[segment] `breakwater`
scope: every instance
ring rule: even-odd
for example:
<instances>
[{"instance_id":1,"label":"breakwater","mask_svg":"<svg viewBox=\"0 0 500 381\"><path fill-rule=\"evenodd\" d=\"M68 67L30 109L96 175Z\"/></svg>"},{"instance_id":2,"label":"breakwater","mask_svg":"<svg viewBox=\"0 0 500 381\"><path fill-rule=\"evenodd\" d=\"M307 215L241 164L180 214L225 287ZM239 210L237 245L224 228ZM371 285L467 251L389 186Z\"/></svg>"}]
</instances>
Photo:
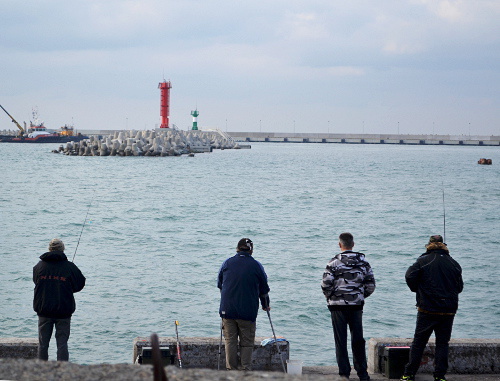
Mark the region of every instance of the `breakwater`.
<instances>
[{"instance_id":1,"label":"breakwater","mask_svg":"<svg viewBox=\"0 0 500 381\"><path fill-rule=\"evenodd\" d=\"M236 373L232 372L217 372L219 337L185 337L181 339L183 369L176 368L176 339L172 337L160 338L160 347L165 355L162 359L162 365L166 367L167 375L173 379L193 380L197 379L218 380L228 380L233 375L237 374L245 379L288 379L292 378L314 380L339 380L337 367L331 366L315 366L302 368L305 376L284 375L278 353L274 344L260 345L261 336L255 343L253 358L253 372ZM151 357L143 358L142 366L127 364L104 364L85 366L63 362L46 362L36 360L37 338L0 339L0 378L40 380L50 379L57 380L114 380L125 379L152 380ZM450 343L449 362L449 373L457 380L498 380L500 351L500 339L452 339ZM369 372L373 380L387 380L382 369L385 365L384 348L388 346L400 348L411 344L411 338L371 338L368 343L368 358ZM432 373L435 348L435 340L431 339L424 353L421 367L418 375ZM151 343L150 338L138 337L133 340L133 361L136 365L143 352L141 348L150 349ZM290 347L288 342L279 342L283 359L289 359ZM220 369L225 369L224 358L224 345L222 345ZM273 373L263 373L263 369ZM106 362L107 358L103 357L101 361Z\"/></svg>"},{"instance_id":2,"label":"breakwater","mask_svg":"<svg viewBox=\"0 0 500 381\"><path fill-rule=\"evenodd\" d=\"M414 145L444 145L467 146L500 146L500 136L460 135L422 135L414 134L410 135L396 134L344 134L322 133L290 133L268 132L227 132L235 141L242 142L265 142L306 143L333 143L356 144L391 144Z\"/></svg>"},{"instance_id":3,"label":"breakwater","mask_svg":"<svg viewBox=\"0 0 500 381\"><path fill-rule=\"evenodd\" d=\"M177 156L185 154L208 152L214 149L235 149L242 148L231 137L218 130L210 131L185 131L170 129L158 129L154 130L133 130L115 131L106 135L92 135L87 139L80 142L70 142L65 145L61 145L54 153L61 153L74 156Z\"/></svg>"},{"instance_id":4,"label":"breakwater","mask_svg":"<svg viewBox=\"0 0 500 381\"><path fill-rule=\"evenodd\" d=\"M449 343L449 364L448 372L456 374L500 374L500 339L451 339ZM382 373L384 352L384 347L396 347L398 348L411 346L413 340L410 338L371 338L368 342L368 369L370 373ZM432 373L434 370L435 346L435 338L431 338L428 343L423 354L419 373Z\"/></svg>"},{"instance_id":5,"label":"breakwater","mask_svg":"<svg viewBox=\"0 0 500 381\"><path fill-rule=\"evenodd\" d=\"M220 364L218 358L220 339L216 337L183 337L181 341L182 365L186 368L226 369L225 352L225 348L223 342L221 346ZM261 345L262 341L269 338L265 337L256 337L254 343L254 349L252 359L252 370L283 371L283 366L289 358L290 346L288 341L280 341L276 343L272 342L266 345ZM177 346L175 337L159 337L159 344L160 348L165 349L168 354L165 359L166 364L177 364ZM141 355L143 348L147 348L152 346L150 337L138 337L133 340L133 362L137 363ZM281 359L276 346L277 344L280 347Z\"/></svg>"}]
</instances>

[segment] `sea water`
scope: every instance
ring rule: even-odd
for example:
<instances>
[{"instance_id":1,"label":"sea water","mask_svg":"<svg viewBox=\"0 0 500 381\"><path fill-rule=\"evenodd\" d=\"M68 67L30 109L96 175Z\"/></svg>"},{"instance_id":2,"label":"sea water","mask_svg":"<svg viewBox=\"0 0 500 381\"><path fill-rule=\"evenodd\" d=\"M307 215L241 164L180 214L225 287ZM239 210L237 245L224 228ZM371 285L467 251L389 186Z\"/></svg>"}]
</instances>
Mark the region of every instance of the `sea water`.
<instances>
[{"instance_id":1,"label":"sea water","mask_svg":"<svg viewBox=\"0 0 500 381\"><path fill-rule=\"evenodd\" d=\"M366 301L364 312L364 335L367 340L371 337L412 337L415 323L415 297L405 285L404 272L424 250L430 234L445 234L451 254L462 266L465 285L453 331L453 338L500 338L499 264L500 222L500 147L255 143L250 150L219 150L190 157L73 157L50 153L58 145L44 144L0 144L1 185L0 190L0 337L37 337L37 318L32 309L33 286L32 269L52 238L59 237L66 243L66 253L71 261L79 240L75 261L87 278L86 287L78 295L69 344L71 361L84 364L132 362L132 339L156 332L161 336L175 336L174 320L179 320L179 337L219 336L217 273L223 261L234 254L238 239L248 236L255 243L254 257L262 263L269 277L272 321L277 335L288 338L292 358L301 358L305 365L333 365L335 356L330 316L319 284L327 261L338 252L337 236L346 230L354 234L355 249L365 253L377 280L376 292ZM270 337L272 333L267 315L261 311L257 320L257 336ZM477 165L478 158L492 158L492 166ZM55 359L55 341L48 352Z\"/></svg>"}]
</instances>

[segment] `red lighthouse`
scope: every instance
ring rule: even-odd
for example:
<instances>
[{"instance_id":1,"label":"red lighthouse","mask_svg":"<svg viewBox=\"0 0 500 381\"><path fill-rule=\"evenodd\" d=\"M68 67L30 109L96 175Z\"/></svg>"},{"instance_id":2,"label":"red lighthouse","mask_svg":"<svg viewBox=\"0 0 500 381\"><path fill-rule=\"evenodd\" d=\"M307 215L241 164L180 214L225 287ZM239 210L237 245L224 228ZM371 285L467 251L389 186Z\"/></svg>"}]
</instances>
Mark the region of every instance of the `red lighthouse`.
<instances>
[{"instance_id":1,"label":"red lighthouse","mask_svg":"<svg viewBox=\"0 0 500 381\"><path fill-rule=\"evenodd\" d=\"M170 90L172 86L170 81L168 82L164 81L161 83L159 83L158 88L161 89L161 100L160 109L161 123L160 128L169 128L169 119L170 97Z\"/></svg>"}]
</instances>

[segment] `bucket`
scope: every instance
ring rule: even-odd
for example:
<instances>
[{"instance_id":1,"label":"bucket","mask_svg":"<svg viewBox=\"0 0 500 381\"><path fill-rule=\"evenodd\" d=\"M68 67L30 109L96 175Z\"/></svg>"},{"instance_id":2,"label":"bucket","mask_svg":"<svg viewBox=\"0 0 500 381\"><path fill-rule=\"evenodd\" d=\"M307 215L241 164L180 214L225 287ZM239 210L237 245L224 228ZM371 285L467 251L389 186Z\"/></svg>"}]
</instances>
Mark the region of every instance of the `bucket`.
<instances>
[{"instance_id":1,"label":"bucket","mask_svg":"<svg viewBox=\"0 0 500 381\"><path fill-rule=\"evenodd\" d=\"M300 360L286 360L287 364L287 373L290 374L302 374L302 366L303 362Z\"/></svg>"}]
</instances>

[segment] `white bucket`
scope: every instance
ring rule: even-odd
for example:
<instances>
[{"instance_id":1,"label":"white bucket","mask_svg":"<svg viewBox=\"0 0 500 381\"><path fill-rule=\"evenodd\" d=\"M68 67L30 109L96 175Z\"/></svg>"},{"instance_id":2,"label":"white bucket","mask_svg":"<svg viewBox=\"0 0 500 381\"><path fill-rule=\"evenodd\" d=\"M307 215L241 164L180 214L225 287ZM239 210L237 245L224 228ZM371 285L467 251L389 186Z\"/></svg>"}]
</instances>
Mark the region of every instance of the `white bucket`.
<instances>
[{"instance_id":1,"label":"white bucket","mask_svg":"<svg viewBox=\"0 0 500 381\"><path fill-rule=\"evenodd\" d=\"M290 374L302 374L302 368L303 362L300 360L286 360L287 364L287 373Z\"/></svg>"}]
</instances>

